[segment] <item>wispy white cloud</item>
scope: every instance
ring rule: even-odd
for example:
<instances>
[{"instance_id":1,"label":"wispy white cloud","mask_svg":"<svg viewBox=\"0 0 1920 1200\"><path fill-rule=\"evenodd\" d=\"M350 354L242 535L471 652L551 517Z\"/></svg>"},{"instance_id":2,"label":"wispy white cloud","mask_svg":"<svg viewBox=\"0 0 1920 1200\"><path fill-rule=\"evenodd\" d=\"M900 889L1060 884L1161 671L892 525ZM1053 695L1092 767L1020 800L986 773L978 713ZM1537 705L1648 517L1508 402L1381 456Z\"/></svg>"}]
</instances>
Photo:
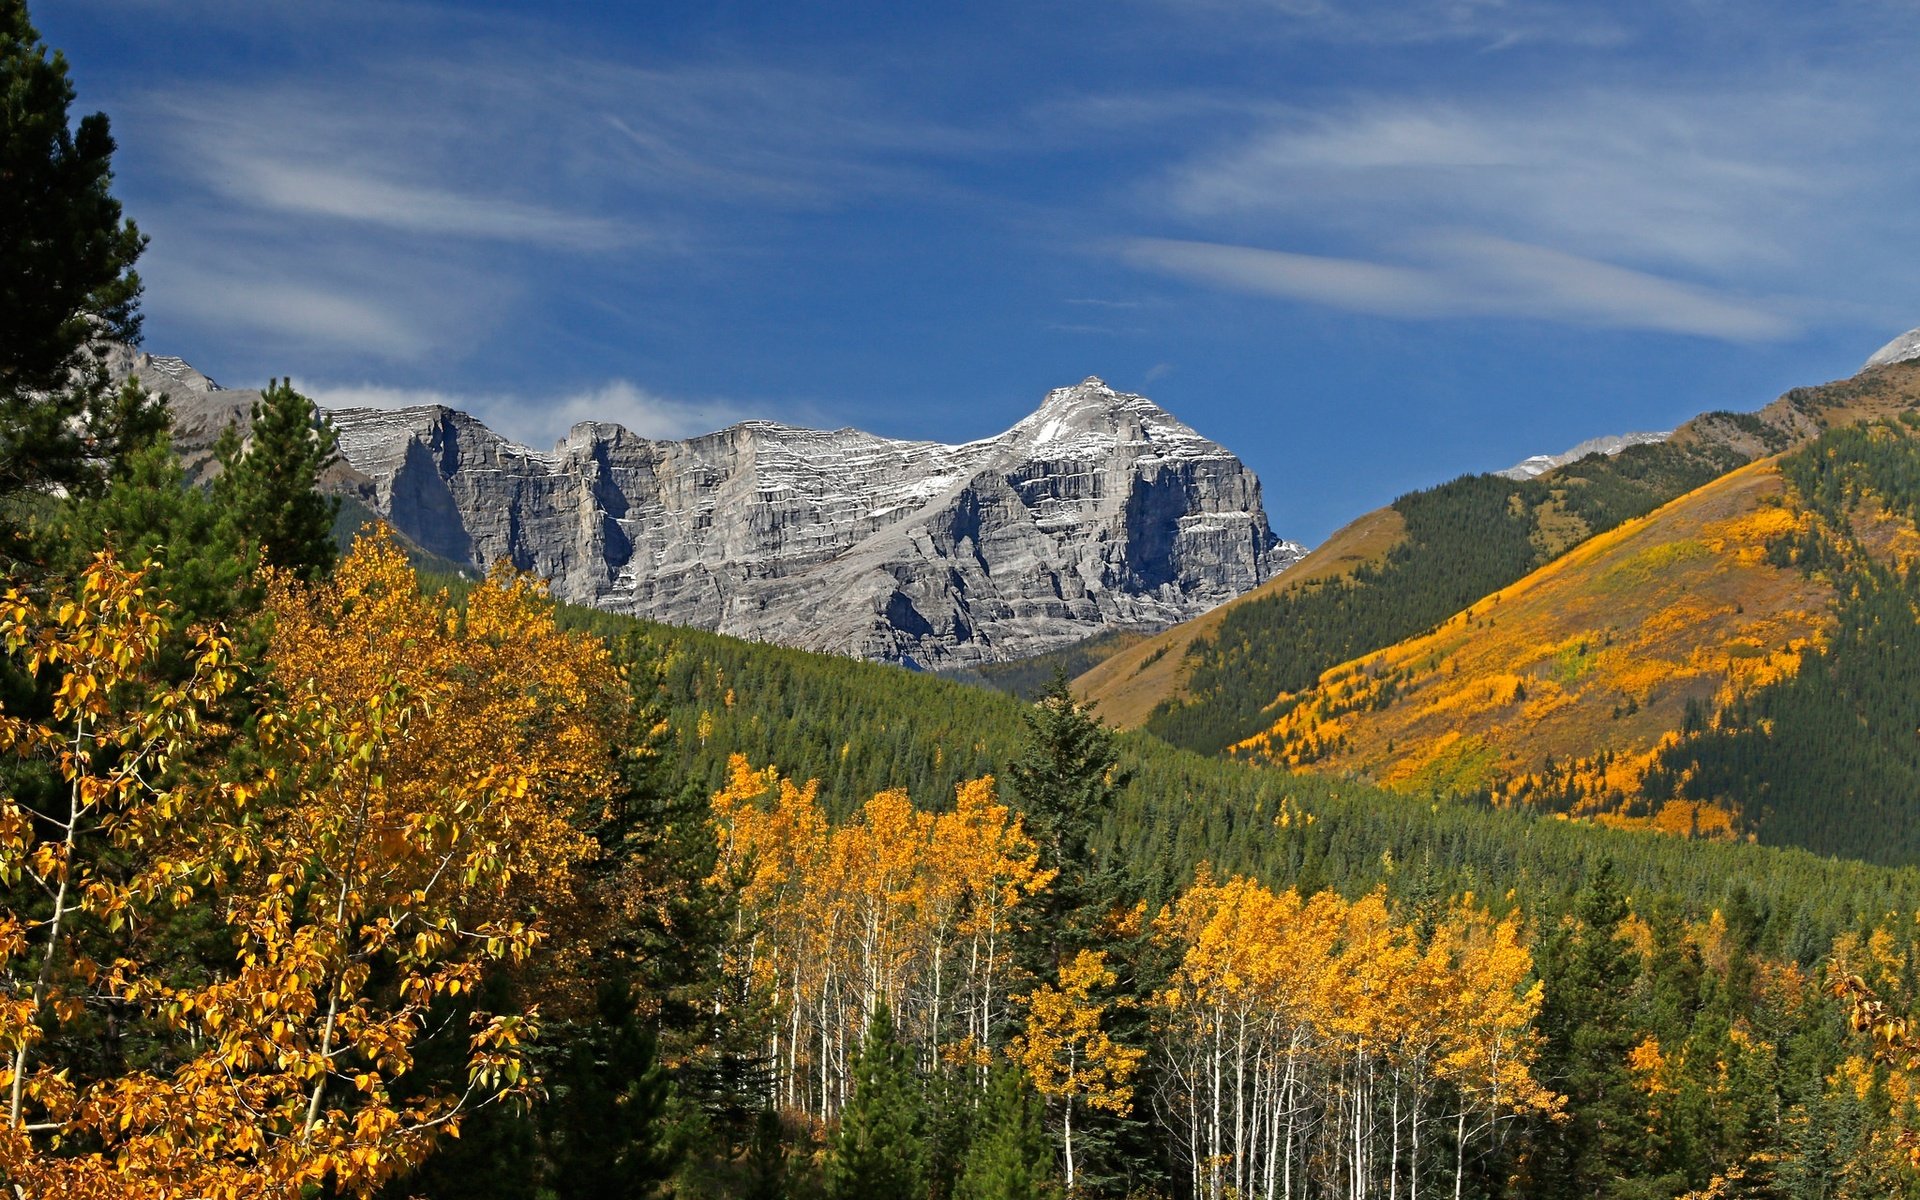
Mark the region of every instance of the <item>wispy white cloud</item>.
<instances>
[{"instance_id":1,"label":"wispy white cloud","mask_svg":"<svg viewBox=\"0 0 1920 1200\"><path fill-rule=\"evenodd\" d=\"M1428 262L1403 264L1300 254L1246 246L1161 239L1132 239L1121 250L1130 261L1174 276L1239 291L1275 296L1368 314L1419 319L1490 316L1557 321L1577 325L1680 333L1737 341L1763 340L1793 333L1796 323L1775 308L1720 295L1690 284L1546 248L1479 235L1460 235L1431 239L1422 247Z\"/></svg>"},{"instance_id":2,"label":"wispy white cloud","mask_svg":"<svg viewBox=\"0 0 1920 1200\"><path fill-rule=\"evenodd\" d=\"M1410 317L1505 314L1596 326L1662 330L1744 341L1785 337L1822 320L1856 320L1863 296L1900 291L1895 267L1877 247L1909 243L1920 231L1920 213L1894 200L1920 187L1920 113L1912 102L1876 102L1830 76L1810 75L1780 86L1668 91L1656 87L1558 90L1445 102L1379 97L1316 110L1256 111L1241 132L1185 159L1148 188L1147 201L1187 237L1126 241L1128 260L1196 281L1353 310Z\"/></svg>"},{"instance_id":3,"label":"wispy white cloud","mask_svg":"<svg viewBox=\"0 0 1920 1200\"><path fill-rule=\"evenodd\" d=\"M143 226L167 230L168 248L145 263L153 297L180 319L211 327L295 332L304 346L331 345L345 359L366 355L417 362L451 353L536 294L550 305L541 323L559 327L574 263L605 277L625 268L641 280L670 263L678 273L726 270L753 256L782 252L783 221L931 186L921 163L934 156L977 153L980 142L892 111L858 84L776 65L682 62L655 67L473 37L434 51L377 55L337 74L268 75L245 82L177 84L145 94L116 125L160 197L141 206ZM229 303L234 288L199 296L209 275L251 280L258 307ZM222 260L221 269L193 261L203 254ZM576 303L605 303L582 290Z\"/></svg>"},{"instance_id":4,"label":"wispy white cloud","mask_svg":"<svg viewBox=\"0 0 1920 1200\"><path fill-rule=\"evenodd\" d=\"M164 306L169 313L243 337L262 338L309 349L349 346L359 353L390 360L412 360L429 351L437 338L407 311L359 292L335 290L320 285L260 275L229 274L187 266L156 273L148 304Z\"/></svg>"},{"instance_id":5,"label":"wispy white cloud","mask_svg":"<svg viewBox=\"0 0 1920 1200\"><path fill-rule=\"evenodd\" d=\"M1558 3L1547 0L1160 0L1187 13L1258 22L1269 35L1348 43L1376 44L1395 43L1466 42L1488 51L1533 44L1587 47L1613 47L1632 41L1634 30L1612 6Z\"/></svg>"},{"instance_id":6,"label":"wispy white cloud","mask_svg":"<svg viewBox=\"0 0 1920 1200\"><path fill-rule=\"evenodd\" d=\"M553 446L575 424L588 421L615 423L648 438L681 438L716 430L745 418L746 414L725 400L682 400L663 396L625 380L614 380L598 387L552 396L535 396L494 393L457 393L438 389L394 387L370 383L342 384L302 381L302 389L324 407L393 409L436 404L470 413L510 440L541 450Z\"/></svg>"},{"instance_id":7,"label":"wispy white cloud","mask_svg":"<svg viewBox=\"0 0 1920 1200\"><path fill-rule=\"evenodd\" d=\"M1859 186L1862 149L1881 124L1850 102L1799 88L1686 95L1613 90L1440 104L1419 100L1376 101L1264 122L1246 137L1179 166L1166 181L1164 196L1173 210L1199 220L1295 219L1335 228L1375 230L1465 225L1585 252L1718 267L1761 259L1776 263L1800 244L1793 236L1825 202Z\"/></svg>"},{"instance_id":8,"label":"wispy white cloud","mask_svg":"<svg viewBox=\"0 0 1920 1200\"><path fill-rule=\"evenodd\" d=\"M636 233L614 220L571 214L542 206L462 194L444 188L406 183L322 166L215 152L223 170L214 176L218 187L236 199L290 214L319 216L372 224L407 233L488 239L582 250L604 248L635 240Z\"/></svg>"}]
</instances>

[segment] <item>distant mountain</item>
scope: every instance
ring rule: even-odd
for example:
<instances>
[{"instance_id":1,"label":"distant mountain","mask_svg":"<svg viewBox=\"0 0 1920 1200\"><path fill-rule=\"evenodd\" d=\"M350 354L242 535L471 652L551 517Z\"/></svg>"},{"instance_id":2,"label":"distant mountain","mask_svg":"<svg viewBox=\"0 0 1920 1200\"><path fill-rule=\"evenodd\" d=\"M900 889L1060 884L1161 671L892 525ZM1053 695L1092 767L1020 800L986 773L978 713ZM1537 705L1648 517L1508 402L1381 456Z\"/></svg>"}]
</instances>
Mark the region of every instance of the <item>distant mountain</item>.
<instances>
[{"instance_id":1,"label":"distant mountain","mask_svg":"<svg viewBox=\"0 0 1920 1200\"><path fill-rule=\"evenodd\" d=\"M1894 363L1920 359L1920 327L1897 337L1885 345L1867 360L1863 369L1888 365Z\"/></svg>"},{"instance_id":2,"label":"distant mountain","mask_svg":"<svg viewBox=\"0 0 1920 1200\"><path fill-rule=\"evenodd\" d=\"M1287 567L1305 551L1270 531L1257 478L1233 455L1144 398L1090 379L1049 393L1037 411L997 437L957 445L889 439L850 429L823 432L757 420L682 441L644 439L615 424L582 422L548 453L516 445L464 412L441 406L334 410L345 466L335 484L428 553L478 569L503 559L550 580L558 597L612 611L788 645L933 668L1000 661L1056 650L1107 629L1154 627L1180 622L1249 590ZM121 369L174 400L186 453L197 453L258 394L227 391L179 360L129 353Z\"/></svg>"},{"instance_id":3,"label":"distant mountain","mask_svg":"<svg viewBox=\"0 0 1920 1200\"><path fill-rule=\"evenodd\" d=\"M1516 480L1534 478L1560 467L1565 466L1593 454L1613 456L1633 446L1661 443L1672 436L1671 431L1661 432L1639 432L1599 437L1587 440L1567 451L1557 454L1532 456L1509 468L1493 473L1502 477Z\"/></svg>"}]
</instances>

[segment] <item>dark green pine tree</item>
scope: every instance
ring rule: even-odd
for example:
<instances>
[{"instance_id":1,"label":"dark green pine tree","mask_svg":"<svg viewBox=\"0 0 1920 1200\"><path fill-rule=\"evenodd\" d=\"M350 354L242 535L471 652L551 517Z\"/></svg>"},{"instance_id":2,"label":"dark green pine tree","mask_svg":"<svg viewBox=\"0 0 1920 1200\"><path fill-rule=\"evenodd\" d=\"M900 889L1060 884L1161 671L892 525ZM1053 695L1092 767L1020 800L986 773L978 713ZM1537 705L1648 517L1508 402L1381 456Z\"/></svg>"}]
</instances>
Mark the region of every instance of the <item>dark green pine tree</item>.
<instances>
[{"instance_id":1,"label":"dark green pine tree","mask_svg":"<svg viewBox=\"0 0 1920 1200\"><path fill-rule=\"evenodd\" d=\"M1107 1033L1121 1043L1143 1048L1151 1038L1145 1001L1165 980L1156 974L1160 966L1144 928L1128 935L1112 919L1135 902L1138 894L1116 858L1102 861L1094 838L1112 815L1124 781L1114 733L1072 695L1064 672L1057 670L1047 691L1026 711L1024 752L1006 769L1030 833L1039 847L1040 865L1057 871L1018 947L1021 966L1037 979L1054 978L1062 961L1081 949L1104 950L1120 974L1116 994L1134 1002L1115 1006ZM1164 1175L1165 1140L1143 1105L1125 1115L1100 1113L1076 1128L1075 1145L1088 1194L1122 1196L1140 1186L1155 1186Z\"/></svg>"},{"instance_id":2,"label":"dark green pine tree","mask_svg":"<svg viewBox=\"0 0 1920 1200\"><path fill-rule=\"evenodd\" d=\"M1628 1069L1628 1056L1637 1039L1632 993L1640 972L1633 949L1618 934L1630 911L1618 884L1611 860L1602 859L1575 903L1576 931L1557 931L1542 946L1541 964L1547 988L1540 1023L1546 1039L1541 1061L1558 1066L1551 1084L1568 1097L1569 1120L1544 1130L1536 1163L1537 1194L1550 1200L1587 1200L1638 1195L1633 1184L1652 1177L1657 1151L1648 1138L1644 1106Z\"/></svg>"},{"instance_id":3,"label":"dark green pine tree","mask_svg":"<svg viewBox=\"0 0 1920 1200\"><path fill-rule=\"evenodd\" d=\"M551 1097L542 1115L547 1155L552 1165L548 1183L557 1200L645 1200L662 1194L678 1162L669 1133L669 1080L656 1060L654 1036L636 1013L628 988L610 981L599 989L596 1023L571 1030L564 1061L549 1080Z\"/></svg>"},{"instance_id":4,"label":"dark green pine tree","mask_svg":"<svg viewBox=\"0 0 1920 1200\"><path fill-rule=\"evenodd\" d=\"M338 552L332 531L340 501L317 490L318 477L337 455L337 433L311 400L282 380L273 383L252 408L249 437L244 444L237 429L229 426L214 450L222 471L212 485L212 496L245 544L259 548L261 563L312 580L330 572Z\"/></svg>"},{"instance_id":5,"label":"dark green pine tree","mask_svg":"<svg viewBox=\"0 0 1920 1200\"><path fill-rule=\"evenodd\" d=\"M1006 1066L994 1072L961 1175L953 1191L954 1200L1041 1200L1056 1193L1055 1151L1044 1129L1041 1100L1019 1071Z\"/></svg>"},{"instance_id":6,"label":"dark green pine tree","mask_svg":"<svg viewBox=\"0 0 1920 1200\"><path fill-rule=\"evenodd\" d=\"M1051 975L1062 957L1099 941L1099 929L1120 897L1120 876L1113 866L1099 863L1092 841L1095 832L1112 807L1120 780L1113 732L1072 696L1064 671L1057 670L1050 686L1025 713L1026 735L1023 751L1005 771L1024 817L1026 829L1038 846L1041 867L1058 872L1050 888L1039 897L1041 909L1029 923L1029 944L1024 947L1027 969L1040 977Z\"/></svg>"},{"instance_id":7,"label":"dark green pine tree","mask_svg":"<svg viewBox=\"0 0 1920 1200\"><path fill-rule=\"evenodd\" d=\"M784 1134L779 1114L769 1105L763 1108L757 1116L753 1133L748 1146L746 1165L746 1177L741 1195L743 1200L786 1200L789 1193L789 1177Z\"/></svg>"},{"instance_id":8,"label":"dark green pine tree","mask_svg":"<svg viewBox=\"0 0 1920 1200\"><path fill-rule=\"evenodd\" d=\"M907 1048L897 1036L889 1011L883 1005L874 1012L853 1068L854 1087L832 1141L825 1177L827 1200L924 1200L927 1194L926 1103Z\"/></svg>"},{"instance_id":9,"label":"dark green pine tree","mask_svg":"<svg viewBox=\"0 0 1920 1200\"><path fill-rule=\"evenodd\" d=\"M106 115L97 112L70 125L69 108L75 98L64 55L45 46L31 23L24 0L0 0L0 500L59 486L81 492L97 479L105 437L124 397L107 387L88 349L102 339L138 342L140 281L132 268L146 242L110 193L114 144Z\"/></svg>"},{"instance_id":10,"label":"dark green pine tree","mask_svg":"<svg viewBox=\"0 0 1920 1200\"><path fill-rule=\"evenodd\" d=\"M951 1200L975 1133L981 1109L982 1090L975 1070L970 1065L950 1068L937 1068L927 1081L928 1107L928 1131L925 1140L928 1150L929 1200Z\"/></svg>"},{"instance_id":11,"label":"dark green pine tree","mask_svg":"<svg viewBox=\"0 0 1920 1200\"><path fill-rule=\"evenodd\" d=\"M250 585L250 558L205 490L191 485L165 431L133 454L100 495L75 501L67 510L63 535L76 573L97 550L110 547L125 563L137 563L152 557L165 565L157 580L175 606L181 628L197 622L229 621L247 610L255 596Z\"/></svg>"}]
</instances>

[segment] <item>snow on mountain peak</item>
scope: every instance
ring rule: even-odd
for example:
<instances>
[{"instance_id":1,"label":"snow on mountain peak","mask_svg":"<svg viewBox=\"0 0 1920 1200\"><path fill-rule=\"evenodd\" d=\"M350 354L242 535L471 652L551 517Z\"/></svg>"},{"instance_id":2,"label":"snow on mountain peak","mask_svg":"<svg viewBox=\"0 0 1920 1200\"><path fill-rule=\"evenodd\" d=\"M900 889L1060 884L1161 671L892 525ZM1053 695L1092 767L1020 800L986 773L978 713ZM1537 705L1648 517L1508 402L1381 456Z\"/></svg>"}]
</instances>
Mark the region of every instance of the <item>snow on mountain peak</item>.
<instances>
[{"instance_id":1,"label":"snow on mountain peak","mask_svg":"<svg viewBox=\"0 0 1920 1200\"><path fill-rule=\"evenodd\" d=\"M1863 369L1867 369L1912 360L1920 359L1920 328L1916 328L1893 339L1870 357L1864 365Z\"/></svg>"}]
</instances>

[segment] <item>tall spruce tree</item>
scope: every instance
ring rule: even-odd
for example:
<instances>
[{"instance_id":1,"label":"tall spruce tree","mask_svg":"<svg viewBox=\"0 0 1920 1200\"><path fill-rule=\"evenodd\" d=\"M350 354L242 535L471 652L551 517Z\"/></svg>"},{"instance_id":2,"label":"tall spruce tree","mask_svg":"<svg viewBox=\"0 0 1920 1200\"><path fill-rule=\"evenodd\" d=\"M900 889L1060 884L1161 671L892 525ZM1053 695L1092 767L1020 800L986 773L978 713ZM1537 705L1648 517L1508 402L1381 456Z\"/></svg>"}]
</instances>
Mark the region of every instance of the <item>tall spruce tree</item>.
<instances>
[{"instance_id":1,"label":"tall spruce tree","mask_svg":"<svg viewBox=\"0 0 1920 1200\"><path fill-rule=\"evenodd\" d=\"M668 1129L669 1082L655 1055L655 1038L634 1009L634 999L624 984L610 980L599 989L596 1023L569 1028L564 1061L551 1077L551 1098L542 1115L545 1146L550 1163L550 1191L561 1200L644 1200L662 1194L677 1164Z\"/></svg>"},{"instance_id":2,"label":"tall spruce tree","mask_svg":"<svg viewBox=\"0 0 1920 1200\"><path fill-rule=\"evenodd\" d=\"M1610 860L1603 859L1574 903L1575 931L1557 931L1542 947L1541 961L1547 987L1540 1023L1546 1039L1542 1059L1557 1066L1559 1074L1550 1083L1567 1095L1569 1119L1544 1131L1543 1144L1535 1163L1538 1195L1556 1200L1589 1200L1596 1196L1634 1196L1633 1180L1652 1175L1653 1146L1647 1130L1642 1099L1629 1072L1628 1057L1635 1040L1632 993L1640 972L1634 949L1619 935L1630 911Z\"/></svg>"},{"instance_id":3,"label":"tall spruce tree","mask_svg":"<svg viewBox=\"0 0 1920 1200\"><path fill-rule=\"evenodd\" d=\"M206 491L189 483L168 434L164 433L129 457L122 471L98 496L81 499L67 507L62 537L76 572L95 551L110 547L122 560L133 564L152 557L166 566L158 581L175 607L176 621L182 629L196 622L230 621L248 609L258 596L250 581L252 555L236 540L235 532Z\"/></svg>"},{"instance_id":4,"label":"tall spruce tree","mask_svg":"<svg viewBox=\"0 0 1920 1200\"><path fill-rule=\"evenodd\" d=\"M1145 1049L1151 1037L1145 1002L1164 981L1146 928L1137 922L1119 920L1138 899L1118 862L1101 860L1093 838L1115 807L1119 788L1125 783L1114 733L1073 697L1064 672L1057 669L1047 691L1026 711L1024 752L1006 770L1043 865L1058 872L1048 890L1038 897L1040 910L1024 932L1018 951L1022 967L1036 980L1055 979L1062 963L1084 948L1108 951L1120 975L1107 1000L1114 1001L1109 1035L1122 1044ZM1075 1184L1091 1195L1124 1195L1138 1186L1155 1186L1164 1175L1165 1141L1142 1106L1121 1114L1101 1112L1075 1128L1075 1155L1084 1165Z\"/></svg>"},{"instance_id":5,"label":"tall spruce tree","mask_svg":"<svg viewBox=\"0 0 1920 1200\"><path fill-rule=\"evenodd\" d=\"M826 1170L827 1200L925 1200L927 1193L926 1102L907 1047L899 1040L889 1010L883 1005L876 1009L853 1067L854 1087L834 1136Z\"/></svg>"},{"instance_id":6,"label":"tall spruce tree","mask_svg":"<svg viewBox=\"0 0 1920 1200\"><path fill-rule=\"evenodd\" d=\"M1073 697L1064 671L1056 670L1052 683L1025 713L1026 736L1022 754L1009 765L1006 773L1039 853L1041 866L1057 872L1051 887L1039 897L1041 910L1031 922L1026 967L1037 976L1049 976L1066 954L1092 946L1100 925L1119 898L1119 875L1112 865L1099 863L1091 839L1113 804L1119 780L1114 733Z\"/></svg>"},{"instance_id":7,"label":"tall spruce tree","mask_svg":"<svg viewBox=\"0 0 1920 1200\"><path fill-rule=\"evenodd\" d=\"M992 1076L963 1169L953 1192L954 1200L1041 1200L1056 1193L1054 1148L1044 1129L1041 1099L1018 1069L1003 1067Z\"/></svg>"},{"instance_id":8,"label":"tall spruce tree","mask_svg":"<svg viewBox=\"0 0 1920 1200\"><path fill-rule=\"evenodd\" d=\"M243 443L237 429L230 426L215 448L222 472L212 485L213 496L245 543L259 548L261 563L311 580L330 572L337 552L333 529L340 498L322 494L316 486L321 472L337 458L337 432L309 398L294 390L286 379L273 382L252 407L249 438Z\"/></svg>"},{"instance_id":9,"label":"tall spruce tree","mask_svg":"<svg viewBox=\"0 0 1920 1200\"><path fill-rule=\"evenodd\" d=\"M778 1111L767 1105L757 1116L746 1158L746 1176L741 1194L742 1200L785 1200L789 1193L789 1177L784 1134Z\"/></svg>"},{"instance_id":10,"label":"tall spruce tree","mask_svg":"<svg viewBox=\"0 0 1920 1200\"><path fill-rule=\"evenodd\" d=\"M132 268L146 242L110 192L114 143L105 114L94 113L73 124L68 113L75 96L63 54L46 46L31 23L24 0L0 0L0 500L57 487L73 491L97 481L102 441L117 436L113 426L127 417L123 393L109 388L88 349L103 340L138 342L140 281Z\"/></svg>"}]
</instances>

